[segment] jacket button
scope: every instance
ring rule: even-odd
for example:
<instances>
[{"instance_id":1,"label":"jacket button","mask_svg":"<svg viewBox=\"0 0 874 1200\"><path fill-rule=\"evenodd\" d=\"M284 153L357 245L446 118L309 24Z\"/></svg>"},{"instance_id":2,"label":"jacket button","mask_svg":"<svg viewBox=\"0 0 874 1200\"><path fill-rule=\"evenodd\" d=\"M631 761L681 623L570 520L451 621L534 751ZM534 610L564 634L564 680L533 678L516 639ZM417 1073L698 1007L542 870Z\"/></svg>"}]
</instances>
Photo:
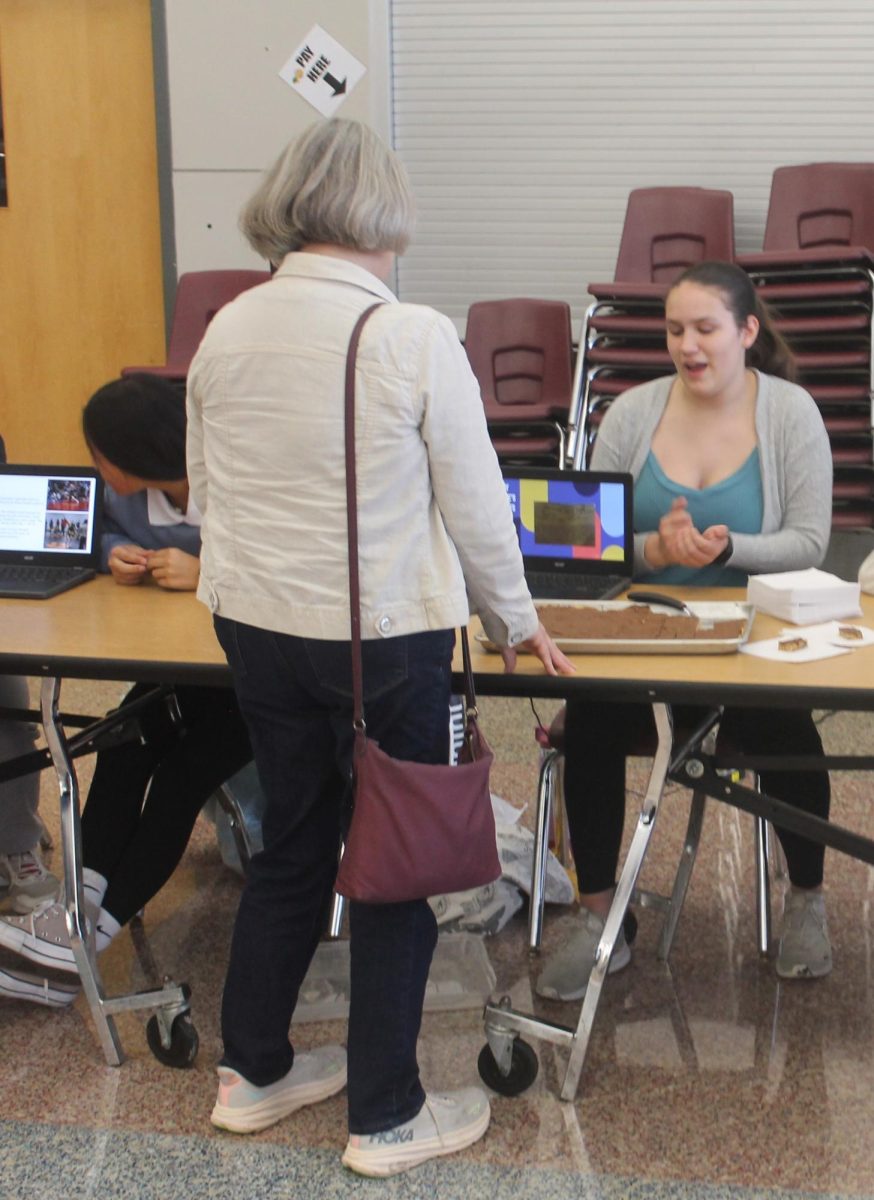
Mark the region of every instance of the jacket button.
<instances>
[{"instance_id":1,"label":"jacket button","mask_svg":"<svg viewBox=\"0 0 874 1200\"><path fill-rule=\"evenodd\" d=\"M392 623L390 616L383 616L378 623L378 629L380 633L387 634L391 631Z\"/></svg>"}]
</instances>

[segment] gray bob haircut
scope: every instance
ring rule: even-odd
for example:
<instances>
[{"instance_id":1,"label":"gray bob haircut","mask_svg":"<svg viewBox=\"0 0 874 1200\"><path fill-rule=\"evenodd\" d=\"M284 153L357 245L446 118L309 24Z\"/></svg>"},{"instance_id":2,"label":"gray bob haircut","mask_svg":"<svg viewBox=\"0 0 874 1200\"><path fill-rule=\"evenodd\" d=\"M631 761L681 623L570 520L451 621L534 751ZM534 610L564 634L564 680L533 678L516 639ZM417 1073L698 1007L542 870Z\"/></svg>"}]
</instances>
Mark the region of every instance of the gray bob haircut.
<instances>
[{"instance_id":1,"label":"gray bob haircut","mask_svg":"<svg viewBox=\"0 0 874 1200\"><path fill-rule=\"evenodd\" d=\"M336 118L313 125L282 152L240 214L239 227L255 251L273 264L279 264L286 254L307 244L324 243L361 251L405 251L412 233L414 205L406 171L397 156L368 126L353 120Z\"/></svg>"}]
</instances>

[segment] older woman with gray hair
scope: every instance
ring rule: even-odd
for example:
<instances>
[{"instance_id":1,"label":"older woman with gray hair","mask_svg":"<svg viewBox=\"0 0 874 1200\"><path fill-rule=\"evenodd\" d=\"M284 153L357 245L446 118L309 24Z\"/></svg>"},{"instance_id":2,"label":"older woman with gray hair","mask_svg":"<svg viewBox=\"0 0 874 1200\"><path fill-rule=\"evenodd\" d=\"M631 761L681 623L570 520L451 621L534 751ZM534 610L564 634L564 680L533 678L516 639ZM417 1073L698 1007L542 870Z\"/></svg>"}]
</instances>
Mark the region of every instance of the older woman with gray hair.
<instances>
[{"instance_id":1,"label":"older woman with gray hair","mask_svg":"<svg viewBox=\"0 0 874 1200\"><path fill-rule=\"evenodd\" d=\"M280 156L242 213L241 226L252 246L278 268L272 280L241 295L214 318L192 365L188 381L189 479L204 520L199 596L211 609L249 730L266 802L263 852L254 856L237 917L222 1008L223 1056L213 1123L238 1133L255 1131L340 1090L347 1081L347 1054L338 1046L295 1053L288 1036L298 993L325 924L335 877L352 750L350 625L344 443L344 366L351 330L364 310L381 301L362 332L356 382L356 425L363 660L368 733L393 757L433 763L448 761L448 712L454 632L475 608L512 671L517 649L537 654L550 674L573 670L540 625L528 592L503 481L486 429L479 389L450 320L428 307L399 303L385 282L409 240L414 209L403 165L370 129L356 122L336 119L313 126ZM351 997L348 1039L349 1138L342 1162L363 1175L390 1175L475 1142L489 1125L489 1101L478 1087L427 1096L419 1079L416 1045L436 930L434 915L423 900L398 904L350 904Z\"/></svg>"}]
</instances>

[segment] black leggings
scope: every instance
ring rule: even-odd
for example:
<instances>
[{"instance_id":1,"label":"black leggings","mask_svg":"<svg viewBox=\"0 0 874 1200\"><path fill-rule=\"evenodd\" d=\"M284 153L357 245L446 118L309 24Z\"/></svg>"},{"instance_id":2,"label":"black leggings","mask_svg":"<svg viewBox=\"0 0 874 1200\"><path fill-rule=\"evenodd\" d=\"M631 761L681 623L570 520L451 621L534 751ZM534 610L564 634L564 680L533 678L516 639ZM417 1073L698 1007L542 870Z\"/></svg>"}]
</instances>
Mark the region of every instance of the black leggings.
<instances>
[{"instance_id":1,"label":"black leggings","mask_svg":"<svg viewBox=\"0 0 874 1200\"><path fill-rule=\"evenodd\" d=\"M572 847L581 892L597 893L614 887L624 825L626 756L643 753L644 738L655 736L650 705L580 702L572 701L567 704L565 739L565 797ZM822 743L810 712L801 710L726 709L720 724L720 741L751 755L823 755ZM763 791L804 811L827 820L830 806L830 785L827 771L762 771L760 775ZM799 887L818 887L823 881L824 846L777 828L787 861L790 882ZM703 718L704 710L674 708L675 722L683 728L693 727L696 713Z\"/></svg>"},{"instance_id":2,"label":"black leggings","mask_svg":"<svg viewBox=\"0 0 874 1200\"><path fill-rule=\"evenodd\" d=\"M214 791L252 758L248 735L231 687L176 687L175 692L182 721L174 723L167 702L161 699L142 712L139 719L145 743L132 742L100 752L82 818L83 863L109 880L103 907L122 925L162 888L180 861L201 808ZM154 685L138 684L126 695L122 707L150 691Z\"/></svg>"}]
</instances>

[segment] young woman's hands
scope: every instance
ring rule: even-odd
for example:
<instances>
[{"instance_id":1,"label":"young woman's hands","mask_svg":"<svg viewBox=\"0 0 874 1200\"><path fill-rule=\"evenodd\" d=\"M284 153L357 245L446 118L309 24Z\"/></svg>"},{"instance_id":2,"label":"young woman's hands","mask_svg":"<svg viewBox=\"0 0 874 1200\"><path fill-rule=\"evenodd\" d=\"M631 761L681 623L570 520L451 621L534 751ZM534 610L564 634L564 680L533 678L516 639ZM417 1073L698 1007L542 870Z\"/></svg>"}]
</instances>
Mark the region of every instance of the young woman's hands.
<instances>
[{"instance_id":1,"label":"young woman's hands","mask_svg":"<svg viewBox=\"0 0 874 1200\"><path fill-rule=\"evenodd\" d=\"M140 584L148 571L148 552L134 544L115 545L110 552L108 559L109 570L116 583L127 586Z\"/></svg>"},{"instance_id":2,"label":"young woman's hands","mask_svg":"<svg viewBox=\"0 0 874 1200\"><path fill-rule=\"evenodd\" d=\"M694 525L687 509L686 497L677 497L668 512L661 519L658 532L648 536L645 546L645 556L651 567L658 569L671 565L681 565L691 567L703 567L713 562L722 552L728 543L729 529L727 525L714 525L701 532Z\"/></svg>"},{"instance_id":3,"label":"young woman's hands","mask_svg":"<svg viewBox=\"0 0 874 1200\"><path fill-rule=\"evenodd\" d=\"M199 558L174 547L147 552L148 569L157 584L165 589L189 591L196 590L199 578Z\"/></svg>"},{"instance_id":4,"label":"young woman's hands","mask_svg":"<svg viewBox=\"0 0 874 1200\"><path fill-rule=\"evenodd\" d=\"M146 550L134 544L123 544L112 547L107 564L116 583L127 586L140 584L149 574L159 586L171 590L196 590L199 578L199 558L176 548L167 548L155 551Z\"/></svg>"}]
</instances>

